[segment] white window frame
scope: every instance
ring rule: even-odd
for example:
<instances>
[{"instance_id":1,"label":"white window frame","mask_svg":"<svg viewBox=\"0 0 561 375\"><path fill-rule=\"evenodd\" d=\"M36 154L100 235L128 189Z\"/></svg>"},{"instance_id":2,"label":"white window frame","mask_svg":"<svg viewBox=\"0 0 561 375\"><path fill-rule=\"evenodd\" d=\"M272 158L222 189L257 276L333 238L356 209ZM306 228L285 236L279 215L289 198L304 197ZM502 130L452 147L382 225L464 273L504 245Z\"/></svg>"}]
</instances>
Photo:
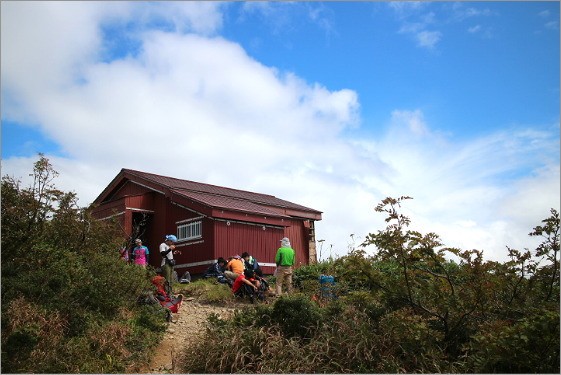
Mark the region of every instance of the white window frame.
<instances>
[{"instance_id":1,"label":"white window frame","mask_svg":"<svg viewBox=\"0 0 561 375\"><path fill-rule=\"evenodd\" d=\"M197 221L189 222L187 223L177 225L177 235L178 241L185 241L202 238L202 220Z\"/></svg>"}]
</instances>

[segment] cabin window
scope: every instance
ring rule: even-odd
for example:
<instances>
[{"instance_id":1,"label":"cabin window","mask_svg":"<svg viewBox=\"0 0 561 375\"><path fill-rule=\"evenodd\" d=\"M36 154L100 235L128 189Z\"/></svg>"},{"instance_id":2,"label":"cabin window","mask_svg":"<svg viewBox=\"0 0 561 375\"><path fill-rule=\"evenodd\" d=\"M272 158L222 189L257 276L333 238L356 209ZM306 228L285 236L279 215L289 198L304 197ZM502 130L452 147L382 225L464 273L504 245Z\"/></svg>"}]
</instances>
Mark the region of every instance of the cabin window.
<instances>
[{"instance_id":1,"label":"cabin window","mask_svg":"<svg viewBox=\"0 0 561 375\"><path fill-rule=\"evenodd\" d=\"M202 233L201 229L202 225L202 221L196 221L194 222L178 225L177 230L177 234L178 240L189 240L198 238L202 237Z\"/></svg>"}]
</instances>

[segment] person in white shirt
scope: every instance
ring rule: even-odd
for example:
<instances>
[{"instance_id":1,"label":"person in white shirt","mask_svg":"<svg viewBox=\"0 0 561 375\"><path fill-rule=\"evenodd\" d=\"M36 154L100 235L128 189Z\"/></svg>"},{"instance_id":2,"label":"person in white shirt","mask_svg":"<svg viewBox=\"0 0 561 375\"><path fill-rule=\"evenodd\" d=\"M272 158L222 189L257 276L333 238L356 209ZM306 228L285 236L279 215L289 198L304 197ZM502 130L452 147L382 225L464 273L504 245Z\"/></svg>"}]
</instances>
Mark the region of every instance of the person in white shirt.
<instances>
[{"instance_id":1,"label":"person in white shirt","mask_svg":"<svg viewBox=\"0 0 561 375\"><path fill-rule=\"evenodd\" d=\"M160 254L162 258L161 264L162 274L168 282L171 287L172 281L173 269L175 265L174 254L178 252L175 249L175 244L177 241L177 237L174 235L166 235L165 240L159 247Z\"/></svg>"}]
</instances>

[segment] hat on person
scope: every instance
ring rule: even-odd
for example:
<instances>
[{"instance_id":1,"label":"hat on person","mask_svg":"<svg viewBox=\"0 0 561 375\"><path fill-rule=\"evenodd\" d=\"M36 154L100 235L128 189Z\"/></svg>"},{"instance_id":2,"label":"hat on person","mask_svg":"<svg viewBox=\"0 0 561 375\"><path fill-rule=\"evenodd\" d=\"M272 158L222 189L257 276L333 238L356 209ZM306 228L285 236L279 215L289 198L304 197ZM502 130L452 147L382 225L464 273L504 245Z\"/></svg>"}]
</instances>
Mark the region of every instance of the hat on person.
<instances>
[{"instance_id":1,"label":"hat on person","mask_svg":"<svg viewBox=\"0 0 561 375\"><path fill-rule=\"evenodd\" d=\"M282 246L285 247L290 247L290 240L286 237L285 237L280 240Z\"/></svg>"},{"instance_id":2,"label":"hat on person","mask_svg":"<svg viewBox=\"0 0 561 375\"><path fill-rule=\"evenodd\" d=\"M138 238L135 240L135 243L142 243L142 240Z\"/></svg>"},{"instance_id":3,"label":"hat on person","mask_svg":"<svg viewBox=\"0 0 561 375\"><path fill-rule=\"evenodd\" d=\"M166 235L165 238L166 242L168 240L173 242L177 242L177 237L174 235Z\"/></svg>"},{"instance_id":4,"label":"hat on person","mask_svg":"<svg viewBox=\"0 0 561 375\"><path fill-rule=\"evenodd\" d=\"M236 255L232 258L238 259L241 259L240 255Z\"/></svg>"}]
</instances>

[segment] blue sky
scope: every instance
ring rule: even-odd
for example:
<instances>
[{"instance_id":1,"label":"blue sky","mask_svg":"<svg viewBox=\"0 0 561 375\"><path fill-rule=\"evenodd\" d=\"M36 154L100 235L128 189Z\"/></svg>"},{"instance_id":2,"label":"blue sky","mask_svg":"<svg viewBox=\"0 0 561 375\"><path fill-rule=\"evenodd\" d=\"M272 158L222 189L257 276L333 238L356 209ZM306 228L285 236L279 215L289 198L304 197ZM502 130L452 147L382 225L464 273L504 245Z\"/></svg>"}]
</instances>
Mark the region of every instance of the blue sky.
<instances>
[{"instance_id":1,"label":"blue sky","mask_svg":"<svg viewBox=\"0 0 561 375\"><path fill-rule=\"evenodd\" d=\"M10 2L1 2L2 173L26 179L38 152L46 153L60 173L58 187L77 192L82 206L91 203L122 167L269 194L324 211L323 220L317 224L318 239L323 239L333 255L340 255L385 224L373 208L385 196L413 196L404 209L413 219L413 228L438 233L448 246L483 249L489 259L506 259L506 246L520 248L536 246L526 234L555 208L559 209L559 45L559 2L64 2Z\"/></svg>"}]
</instances>

